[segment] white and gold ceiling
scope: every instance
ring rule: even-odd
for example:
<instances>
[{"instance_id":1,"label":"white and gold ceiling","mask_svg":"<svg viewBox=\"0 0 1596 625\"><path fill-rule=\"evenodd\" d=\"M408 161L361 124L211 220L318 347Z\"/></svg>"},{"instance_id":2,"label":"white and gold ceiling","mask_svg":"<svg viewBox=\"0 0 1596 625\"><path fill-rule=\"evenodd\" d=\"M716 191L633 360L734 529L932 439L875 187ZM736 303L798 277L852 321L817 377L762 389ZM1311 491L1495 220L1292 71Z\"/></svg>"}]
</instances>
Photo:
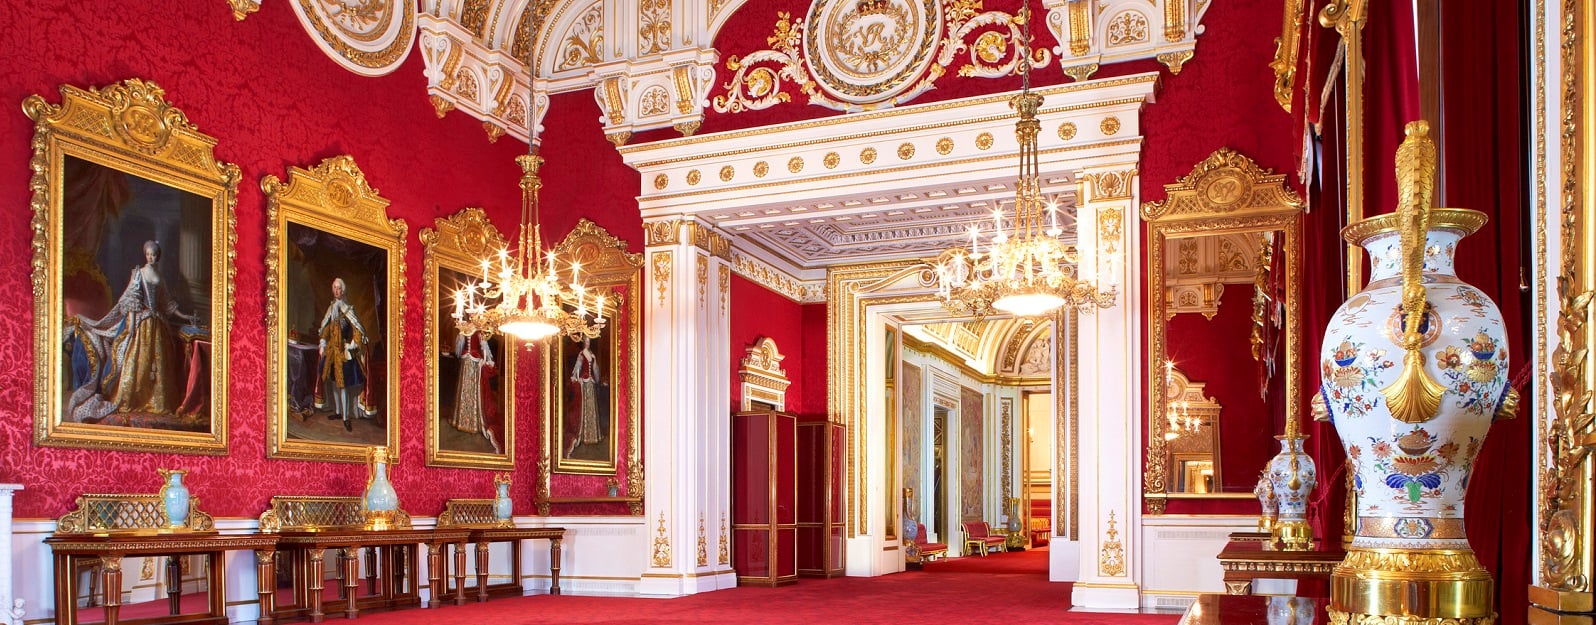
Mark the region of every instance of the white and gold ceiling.
<instances>
[{"instance_id":1,"label":"white and gold ceiling","mask_svg":"<svg viewBox=\"0 0 1596 625\"><path fill-rule=\"evenodd\" d=\"M953 77L994 78L1015 72L1022 38L1014 0L812 0L805 15L771 12L767 49L718 51L713 45L720 28L750 0L264 0L227 0L238 18L287 3L328 56L354 73L373 77L397 70L414 46L423 57L428 97L439 115L466 114L479 120L491 140L507 134L525 140L531 125L541 122L550 94L590 89L600 108L603 131L644 178L638 197L644 220L689 217L724 232L735 242L740 273L778 275L789 298L816 301L825 268L835 264L927 257L966 237L968 223L989 216L998 203L1012 200L1017 154L1012 115L1001 96L918 106L912 100ZM1051 94L1042 115L1044 187L1064 207L1062 228L1072 233L1083 167L1139 161L1138 111L1152 99L1154 75L1090 81L1103 64L1154 57L1176 74L1193 56L1203 17L1213 0L1041 0L1046 28L1057 46L1033 49L1032 61ZM775 106L820 106L853 114L808 122L664 141L625 146L635 132L669 127L691 137L711 110L726 116ZM528 49L538 63L533 102L528 102ZM532 29L526 17L530 1L535 14ZM716 78L722 64L729 79Z\"/></svg>"}]
</instances>

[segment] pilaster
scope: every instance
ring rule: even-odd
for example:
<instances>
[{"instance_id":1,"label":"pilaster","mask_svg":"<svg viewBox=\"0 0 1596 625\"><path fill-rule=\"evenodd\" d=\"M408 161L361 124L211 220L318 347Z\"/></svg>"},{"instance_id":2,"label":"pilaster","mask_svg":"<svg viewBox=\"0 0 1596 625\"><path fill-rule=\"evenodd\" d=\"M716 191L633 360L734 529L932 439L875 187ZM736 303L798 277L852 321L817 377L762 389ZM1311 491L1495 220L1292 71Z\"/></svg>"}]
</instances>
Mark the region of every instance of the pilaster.
<instances>
[{"instance_id":1,"label":"pilaster","mask_svg":"<svg viewBox=\"0 0 1596 625\"><path fill-rule=\"evenodd\" d=\"M23 489L22 484L0 484L0 535L4 538L0 542L0 625L22 625L24 613L23 607L24 601L15 597L13 586L12 528L13 500L14 493Z\"/></svg>"},{"instance_id":2,"label":"pilaster","mask_svg":"<svg viewBox=\"0 0 1596 625\"><path fill-rule=\"evenodd\" d=\"M648 523L650 554L637 590L642 595L677 596L733 587L737 583L729 561L730 521L730 442L729 245L728 239L705 224L689 218L653 221L646 224L644 311L644 415L645 512Z\"/></svg>"},{"instance_id":3,"label":"pilaster","mask_svg":"<svg viewBox=\"0 0 1596 625\"><path fill-rule=\"evenodd\" d=\"M1079 481L1079 568L1071 602L1080 607L1138 609L1141 577L1137 526L1141 516L1141 425L1140 358L1144 351L1138 327L1143 304L1134 285L1122 277L1140 275L1140 253L1134 214L1138 194L1135 165L1085 167L1078 176L1078 208L1079 266L1082 277L1095 280L1101 290L1117 289L1116 301L1109 308L1090 308L1077 313L1078 394L1079 434L1079 466L1094 467L1093 479Z\"/></svg>"}]
</instances>

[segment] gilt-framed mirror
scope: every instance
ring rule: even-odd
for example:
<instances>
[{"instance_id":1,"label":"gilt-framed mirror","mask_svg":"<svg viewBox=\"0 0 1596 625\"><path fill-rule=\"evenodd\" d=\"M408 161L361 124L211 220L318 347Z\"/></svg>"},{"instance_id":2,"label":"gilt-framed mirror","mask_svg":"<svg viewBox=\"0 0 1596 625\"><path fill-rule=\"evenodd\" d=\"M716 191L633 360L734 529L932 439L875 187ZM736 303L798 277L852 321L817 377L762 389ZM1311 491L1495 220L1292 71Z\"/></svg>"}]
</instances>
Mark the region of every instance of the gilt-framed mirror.
<instances>
[{"instance_id":1,"label":"gilt-framed mirror","mask_svg":"<svg viewBox=\"0 0 1596 625\"><path fill-rule=\"evenodd\" d=\"M1166 186L1168 199L1143 205L1140 216L1148 223L1148 445L1144 476L1144 496L1148 512L1161 515L1170 499L1250 499L1260 472L1279 447L1273 439L1287 415L1298 414L1300 406L1300 246L1304 201L1285 184L1285 176L1262 168L1245 156L1223 147L1195 166L1191 173Z\"/></svg>"}]
</instances>

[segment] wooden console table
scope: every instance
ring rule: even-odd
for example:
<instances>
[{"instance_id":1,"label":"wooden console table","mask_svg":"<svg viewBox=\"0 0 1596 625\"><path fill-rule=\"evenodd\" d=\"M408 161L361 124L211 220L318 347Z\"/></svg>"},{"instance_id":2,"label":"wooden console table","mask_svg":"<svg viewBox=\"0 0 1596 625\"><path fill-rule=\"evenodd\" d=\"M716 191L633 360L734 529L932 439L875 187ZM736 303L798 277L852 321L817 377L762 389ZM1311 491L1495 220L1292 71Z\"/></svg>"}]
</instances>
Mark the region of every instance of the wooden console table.
<instances>
[{"instance_id":1,"label":"wooden console table","mask_svg":"<svg viewBox=\"0 0 1596 625\"><path fill-rule=\"evenodd\" d=\"M260 530L279 536L278 547L296 563L292 573L294 606L284 607L265 604L274 601L263 596L263 613L269 608L277 618L305 616L314 624L324 620L324 558L329 548L337 552L341 584L339 602L346 618L355 619L361 609L378 609L417 605L421 602L414 586L405 586L403 581L417 578L416 558L408 555L408 548L425 544L427 551L431 597L427 607L442 606L444 586L443 579L449 573L443 554L448 545L456 545L455 576L461 587L465 577L464 546L471 532L464 529L412 529L409 516L400 510L390 515L385 529L368 529L359 497L300 497L274 496L271 508L261 515ZM361 549L377 549L381 555L368 561L368 583L373 586L373 597L357 597ZM455 603L464 604L463 591L455 596ZM376 588L380 569L381 587Z\"/></svg>"},{"instance_id":2,"label":"wooden console table","mask_svg":"<svg viewBox=\"0 0 1596 625\"><path fill-rule=\"evenodd\" d=\"M158 494L88 494L77 498L76 509L57 521L57 531L45 541L54 553L56 624L77 625L77 573L81 567L94 569L102 599L105 624L116 625L121 622L122 590L122 558L197 555L207 556L207 612L183 620L191 624L227 624L225 578L221 557L226 550L252 550L257 555L257 572L264 581L257 585L261 600L269 604L271 569L278 538L274 536L217 534L211 516L198 510L199 498L191 498L189 514L180 526L172 527L167 521L164 504ZM168 617L181 615L181 580L175 560L169 560ZM260 623L269 624L273 622L264 605Z\"/></svg>"},{"instance_id":3,"label":"wooden console table","mask_svg":"<svg viewBox=\"0 0 1596 625\"><path fill-rule=\"evenodd\" d=\"M1318 541L1312 550L1292 551L1277 549L1271 542L1252 540L1231 540L1218 556L1223 572L1223 580L1228 593L1234 595L1249 594L1254 579L1322 579L1328 582L1333 569L1344 559L1345 554L1338 544L1331 546Z\"/></svg>"},{"instance_id":4,"label":"wooden console table","mask_svg":"<svg viewBox=\"0 0 1596 625\"><path fill-rule=\"evenodd\" d=\"M445 512L438 517L438 529L467 529L470 533L469 540L476 545L477 602L486 602L491 594L521 594L522 564L519 541L533 539L546 539L550 541L550 564L551 582L550 595L560 595L561 546L565 528L519 528L509 524L499 524L493 516L491 499L451 499L446 502ZM492 587L488 585L489 569L489 545L494 542L510 542L511 582ZM464 595L463 583L457 582L457 598ZM456 558L459 567L464 554L457 551Z\"/></svg>"}]
</instances>

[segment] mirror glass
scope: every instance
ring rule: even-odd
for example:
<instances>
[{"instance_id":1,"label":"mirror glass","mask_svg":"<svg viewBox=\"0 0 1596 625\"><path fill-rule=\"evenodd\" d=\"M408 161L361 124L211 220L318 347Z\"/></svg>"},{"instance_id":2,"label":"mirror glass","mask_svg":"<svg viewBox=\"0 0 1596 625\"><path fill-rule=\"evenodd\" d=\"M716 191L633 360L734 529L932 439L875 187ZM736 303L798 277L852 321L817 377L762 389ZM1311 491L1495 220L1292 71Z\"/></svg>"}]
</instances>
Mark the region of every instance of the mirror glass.
<instances>
[{"instance_id":1,"label":"mirror glass","mask_svg":"<svg viewBox=\"0 0 1596 625\"><path fill-rule=\"evenodd\" d=\"M209 613L209 556L202 555L125 557L121 558L122 582L119 620L150 619L161 620L180 615L200 615ZM77 561L74 566L77 579L77 623L98 623L106 621L98 560L85 558Z\"/></svg>"},{"instance_id":2,"label":"mirror glass","mask_svg":"<svg viewBox=\"0 0 1596 625\"><path fill-rule=\"evenodd\" d=\"M1282 230L1169 237L1163 247L1164 351L1162 357L1162 405L1154 407L1155 430L1163 440L1169 493L1251 492L1263 467L1278 449L1274 439L1285 412L1282 337L1285 320Z\"/></svg>"}]
</instances>

